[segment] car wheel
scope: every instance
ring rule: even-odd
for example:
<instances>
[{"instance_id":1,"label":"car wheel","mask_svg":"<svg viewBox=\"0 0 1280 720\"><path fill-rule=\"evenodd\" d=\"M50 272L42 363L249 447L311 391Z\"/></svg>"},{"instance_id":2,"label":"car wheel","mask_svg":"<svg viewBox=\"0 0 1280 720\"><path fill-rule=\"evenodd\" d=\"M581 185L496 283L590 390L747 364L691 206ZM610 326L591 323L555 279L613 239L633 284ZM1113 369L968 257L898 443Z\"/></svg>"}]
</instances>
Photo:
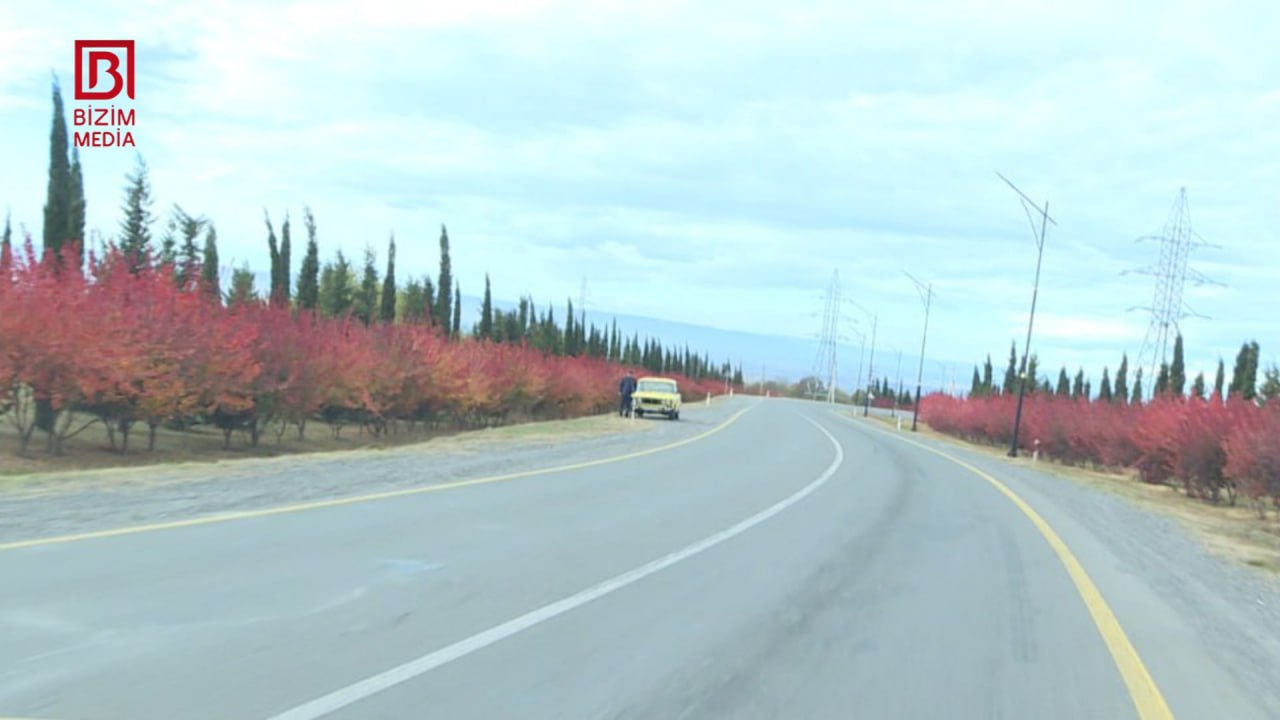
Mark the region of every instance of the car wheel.
<instances>
[{"instance_id":1,"label":"car wheel","mask_svg":"<svg viewBox=\"0 0 1280 720\"><path fill-rule=\"evenodd\" d=\"M640 418L644 416L644 411L640 409L637 409L633 412L635 412L636 417Z\"/></svg>"}]
</instances>

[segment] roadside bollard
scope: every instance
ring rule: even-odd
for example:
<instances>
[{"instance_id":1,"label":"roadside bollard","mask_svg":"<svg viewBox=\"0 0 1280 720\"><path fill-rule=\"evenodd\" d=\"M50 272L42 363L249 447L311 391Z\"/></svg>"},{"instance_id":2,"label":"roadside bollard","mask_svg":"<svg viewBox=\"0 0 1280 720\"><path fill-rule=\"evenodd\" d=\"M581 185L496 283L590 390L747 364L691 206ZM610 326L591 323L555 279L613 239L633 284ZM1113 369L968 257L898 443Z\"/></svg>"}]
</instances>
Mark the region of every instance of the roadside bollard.
<instances>
[{"instance_id":1,"label":"roadside bollard","mask_svg":"<svg viewBox=\"0 0 1280 720\"><path fill-rule=\"evenodd\" d=\"M1032 458L1032 462L1038 462L1039 448L1040 442L1038 438L1034 440L1034 446Z\"/></svg>"},{"instance_id":2,"label":"roadside bollard","mask_svg":"<svg viewBox=\"0 0 1280 720\"><path fill-rule=\"evenodd\" d=\"M710 407L711 403L712 396L710 392L708 392L706 396L706 407Z\"/></svg>"},{"instance_id":3,"label":"roadside bollard","mask_svg":"<svg viewBox=\"0 0 1280 720\"><path fill-rule=\"evenodd\" d=\"M897 430L901 431L902 429L902 422L903 422L901 417L900 417L896 419L897 429Z\"/></svg>"}]
</instances>

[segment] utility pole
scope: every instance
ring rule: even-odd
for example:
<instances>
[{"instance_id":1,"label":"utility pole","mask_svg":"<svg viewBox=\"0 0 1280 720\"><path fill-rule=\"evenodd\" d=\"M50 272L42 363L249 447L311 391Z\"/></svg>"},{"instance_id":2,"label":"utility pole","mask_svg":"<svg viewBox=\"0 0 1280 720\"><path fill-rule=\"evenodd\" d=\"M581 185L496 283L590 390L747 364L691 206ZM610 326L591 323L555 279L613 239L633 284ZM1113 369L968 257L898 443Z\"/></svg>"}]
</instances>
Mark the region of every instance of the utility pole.
<instances>
[{"instance_id":1,"label":"utility pole","mask_svg":"<svg viewBox=\"0 0 1280 720\"><path fill-rule=\"evenodd\" d=\"M866 341L867 337L865 332L858 332L861 343L859 366L857 378L861 378L862 372L865 365L866 351ZM851 401L856 402L856 398L851 398Z\"/></svg>"},{"instance_id":2,"label":"utility pole","mask_svg":"<svg viewBox=\"0 0 1280 720\"><path fill-rule=\"evenodd\" d=\"M897 401L902 395L902 352L900 349L897 353L897 382L897 392L893 393L893 408L890 412L893 418L897 418Z\"/></svg>"},{"instance_id":3,"label":"utility pole","mask_svg":"<svg viewBox=\"0 0 1280 720\"><path fill-rule=\"evenodd\" d=\"M914 283L924 305L925 310L924 329L922 335L921 353L918 373L917 386L913 408L912 432L916 432L918 427L918 419L920 402L925 351L931 300L934 295L931 282L926 285L905 271L904 272Z\"/></svg>"},{"instance_id":4,"label":"utility pole","mask_svg":"<svg viewBox=\"0 0 1280 720\"><path fill-rule=\"evenodd\" d=\"M1020 423L1025 393L1027 368L1034 317L1038 296L1038 290L1045 237L1048 223L1058 224L1048 215L1048 202L1041 208L1002 174L996 174L1019 195L1037 246L1037 258L1031 305L1028 323L1027 337L1019 372L1018 395L1015 412L1009 457L1017 457ZM1039 229L1037 234L1036 222L1031 213L1032 208L1040 215Z\"/></svg>"},{"instance_id":5,"label":"utility pole","mask_svg":"<svg viewBox=\"0 0 1280 720\"><path fill-rule=\"evenodd\" d=\"M829 347L830 356L829 361L828 404L834 404L836 399L836 390L838 382L838 335L840 319L840 309L839 302L841 291L837 270L833 275L832 287L833 297L832 309L834 314L833 318L832 337Z\"/></svg>"},{"instance_id":6,"label":"utility pole","mask_svg":"<svg viewBox=\"0 0 1280 720\"><path fill-rule=\"evenodd\" d=\"M867 365L867 383L864 389L863 407L864 411L864 417L869 415L869 406L872 381L872 377L874 373L874 359L876 336L878 321L878 316L852 300L850 302L864 313L870 318L872 323L871 334L870 356ZM861 378L861 369L860 367L859 378ZM865 333L864 335L864 348L865 346Z\"/></svg>"}]
</instances>

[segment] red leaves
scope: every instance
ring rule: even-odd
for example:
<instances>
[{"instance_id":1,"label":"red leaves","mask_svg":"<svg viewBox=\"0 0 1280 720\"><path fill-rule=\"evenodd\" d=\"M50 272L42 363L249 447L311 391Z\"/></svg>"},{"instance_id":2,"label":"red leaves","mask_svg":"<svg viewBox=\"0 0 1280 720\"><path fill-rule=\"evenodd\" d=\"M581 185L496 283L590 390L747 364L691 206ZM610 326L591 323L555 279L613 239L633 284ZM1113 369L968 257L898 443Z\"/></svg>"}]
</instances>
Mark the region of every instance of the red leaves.
<instances>
[{"instance_id":1,"label":"red leaves","mask_svg":"<svg viewBox=\"0 0 1280 720\"><path fill-rule=\"evenodd\" d=\"M1244 494L1252 500L1261 511L1263 498L1270 497L1280 513L1280 407L1273 401L1258 413L1250 413L1240 422L1229 429L1223 442L1225 460L1223 474L1233 480Z\"/></svg>"},{"instance_id":2,"label":"red leaves","mask_svg":"<svg viewBox=\"0 0 1280 720\"><path fill-rule=\"evenodd\" d=\"M1238 487L1253 499L1268 497L1280 502L1280 402L1260 408L1251 402L1235 401L1224 404L1216 401L1160 399L1146 405L1134 406L1038 395L1025 398L1019 446L1027 450L1038 440L1044 454L1065 463L1136 468L1144 481L1158 483L1180 481L1189 495L1218 501L1223 493L1233 503ZM1002 445L1010 440L1016 398L1006 396L959 399L933 394L922 401L922 418L935 430L973 441Z\"/></svg>"},{"instance_id":3,"label":"red leaves","mask_svg":"<svg viewBox=\"0 0 1280 720\"><path fill-rule=\"evenodd\" d=\"M450 341L426 324L365 325L347 318L332 319L263 304L221 305L195 284L179 288L172 267L131 267L116 253L90 261L89 276L36 258L28 242L24 253L0 259L0 411L22 397L27 419L35 399L51 400L54 409L84 410L123 430L136 421L155 426L167 420L213 421L229 436L236 427L249 427L253 438L265 423L301 426L316 414L338 425L357 421L380 431L392 419L479 426L515 419L574 416L615 409L621 368L598 358L549 356L526 346L469 340ZM675 375L687 400L695 401L724 388L718 381L697 382Z\"/></svg>"}]
</instances>

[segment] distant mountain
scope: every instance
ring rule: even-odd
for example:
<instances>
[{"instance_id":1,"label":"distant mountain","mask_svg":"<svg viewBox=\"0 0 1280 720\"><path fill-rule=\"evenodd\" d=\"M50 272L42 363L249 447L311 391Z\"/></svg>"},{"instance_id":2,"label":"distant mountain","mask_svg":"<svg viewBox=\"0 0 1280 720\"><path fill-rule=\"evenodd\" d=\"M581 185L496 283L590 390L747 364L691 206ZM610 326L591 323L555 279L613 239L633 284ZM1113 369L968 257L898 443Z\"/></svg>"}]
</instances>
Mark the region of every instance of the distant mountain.
<instances>
[{"instance_id":1,"label":"distant mountain","mask_svg":"<svg viewBox=\"0 0 1280 720\"><path fill-rule=\"evenodd\" d=\"M709 354L714 364L729 360L736 367L741 364L745 380L757 383L764 373L771 381L793 382L813 373L818 349L818 340L726 330L648 317L588 309L586 315L587 323L606 328L615 318L620 331L628 338L637 333L642 337L659 338L665 348L682 348L687 344L693 352ZM868 372L865 364L860 363L861 346L842 345L838 348L839 366L838 385L843 388L861 387L865 382L857 382L856 376ZM478 321L483 299L464 295L462 313L464 328ZM903 386L913 389L919 357L902 355ZM926 363L924 378L925 391L943 384L940 367L932 360ZM878 374L896 382L897 355L889 362L880 354L876 359ZM957 365L957 389L967 392L971 369L965 365L963 378ZM515 309L516 303L494 300L495 307L505 310ZM563 323L564 307L557 307L557 321Z\"/></svg>"},{"instance_id":2,"label":"distant mountain","mask_svg":"<svg viewBox=\"0 0 1280 720\"><path fill-rule=\"evenodd\" d=\"M794 382L814 373L818 340L726 330L642 316L588 309L586 321L605 328L616 318L621 333L628 338L638 333L642 340L647 337L659 338L665 348L683 348L686 344L696 353L709 354L713 363L731 362L736 368L740 363L747 383L758 382L763 374L771 381ZM841 345L838 349L839 367L838 386L845 389L863 386L867 369L861 361L862 346ZM923 378L924 392L942 387L951 388L951 376L944 378L935 357L925 363ZM463 328L468 331L479 320L482 298L462 295L462 317ZM919 357L903 354L901 362L902 386L913 391ZM876 358L877 375L897 382L898 359L878 354ZM954 364L956 390L967 393L972 365ZM263 294L267 293L268 273L255 271L256 287ZM516 309L516 303L494 299L495 307L505 310ZM556 319L563 324L565 307L556 306Z\"/></svg>"}]
</instances>

